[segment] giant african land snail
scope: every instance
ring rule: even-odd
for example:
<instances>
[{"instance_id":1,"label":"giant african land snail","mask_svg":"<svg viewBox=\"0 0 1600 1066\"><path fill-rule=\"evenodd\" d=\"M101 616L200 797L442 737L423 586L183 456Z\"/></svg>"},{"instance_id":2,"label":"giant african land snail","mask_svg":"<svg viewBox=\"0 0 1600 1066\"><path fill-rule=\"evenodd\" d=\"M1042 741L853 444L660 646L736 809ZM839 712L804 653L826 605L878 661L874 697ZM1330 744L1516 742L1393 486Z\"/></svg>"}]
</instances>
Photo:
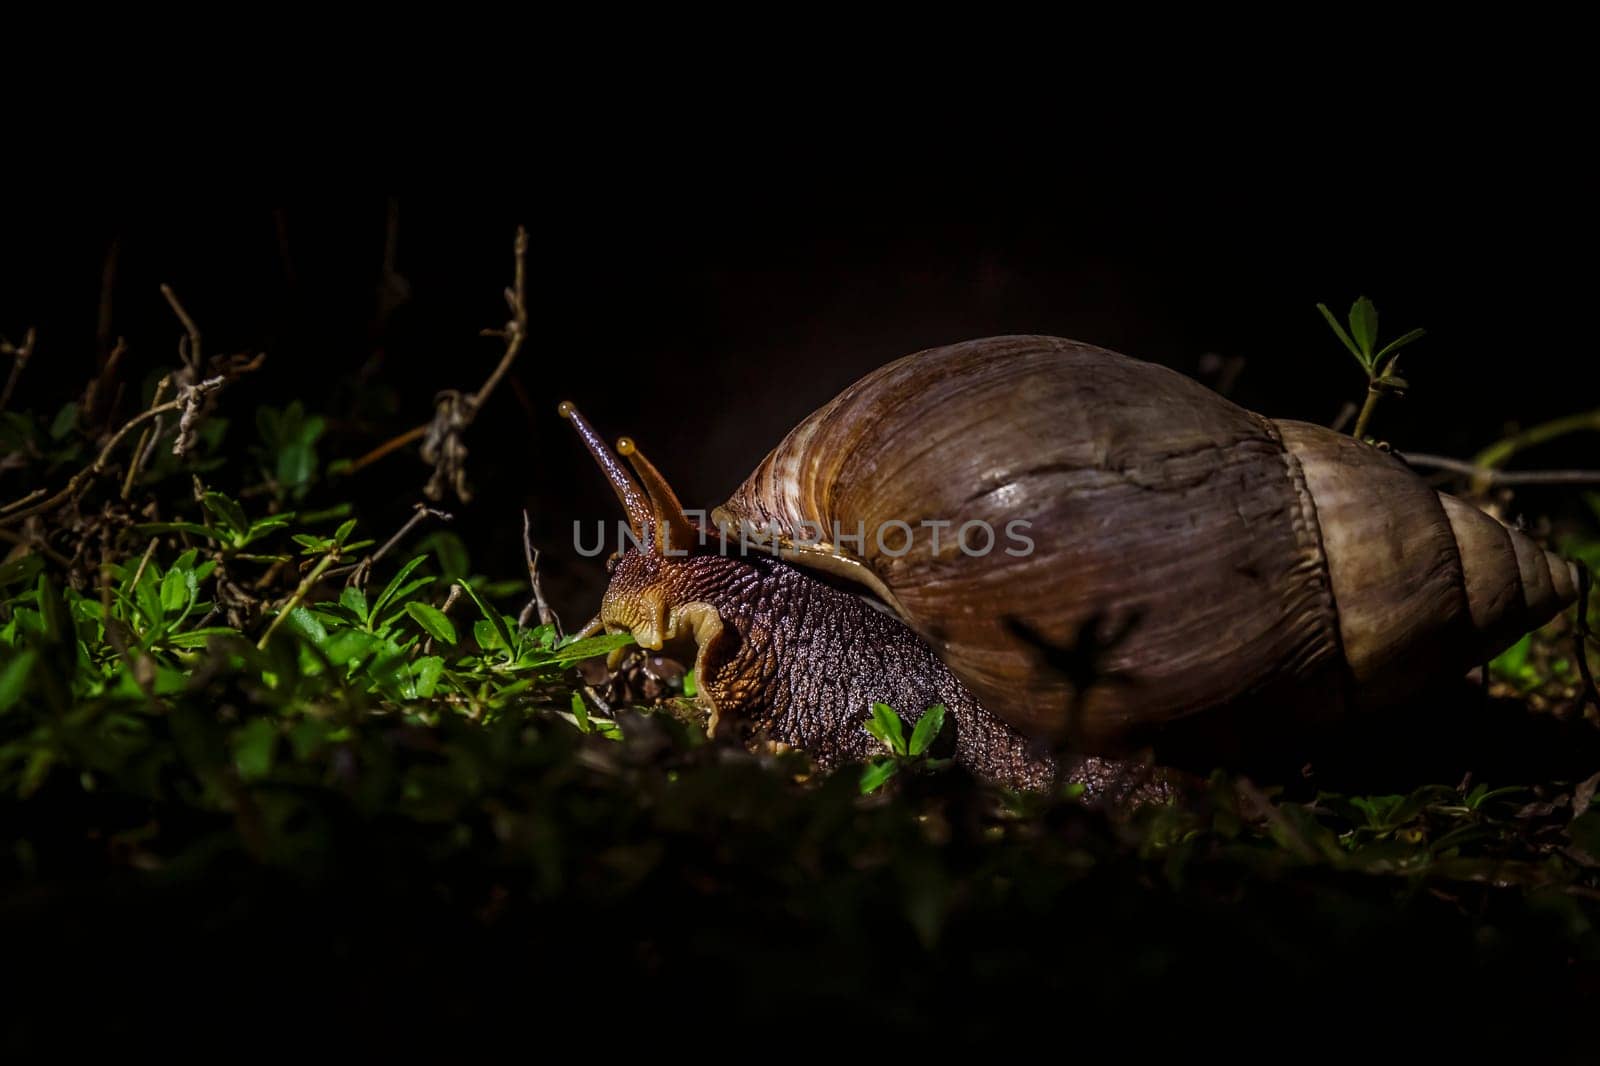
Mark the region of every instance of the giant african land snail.
<instances>
[{"instance_id":1,"label":"giant african land snail","mask_svg":"<svg viewBox=\"0 0 1600 1066\"><path fill-rule=\"evenodd\" d=\"M1394 456L1320 426L1261 418L1168 369L1067 340L1016 335L915 353L867 375L795 427L713 516L714 531L692 525L665 480L627 439L617 447L632 462L638 483L570 404L562 405L616 490L643 548L619 557L597 622L650 648L692 639L700 698L717 726L801 747L827 765L878 751L864 724L877 700L913 716L935 702L949 707L957 759L983 776L1027 786L1053 778L1052 747L1108 756L1144 746L1220 759L1315 723L1393 702L1420 680L1479 664L1576 599L1578 569L1477 509L1427 486ZM783 558L726 550L752 529ZM983 553L953 536L964 526L990 530ZM992 539L996 532L1022 532L1032 550L1007 550Z\"/></svg>"}]
</instances>

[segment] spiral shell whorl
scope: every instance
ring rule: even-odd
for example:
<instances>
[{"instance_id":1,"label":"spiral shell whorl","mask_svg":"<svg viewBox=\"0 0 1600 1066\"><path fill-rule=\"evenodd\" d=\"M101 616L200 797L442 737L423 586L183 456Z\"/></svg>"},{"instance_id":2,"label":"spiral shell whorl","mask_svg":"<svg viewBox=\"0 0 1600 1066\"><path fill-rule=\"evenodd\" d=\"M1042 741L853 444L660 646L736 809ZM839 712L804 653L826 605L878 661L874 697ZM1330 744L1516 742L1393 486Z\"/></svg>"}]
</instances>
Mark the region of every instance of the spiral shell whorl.
<instances>
[{"instance_id":1,"label":"spiral shell whorl","mask_svg":"<svg viewBox=\"0 0 1600 1066\"><path fill-rule=\"evenodd\" d=\"M1467 502L1431 489L1397 459L1348 437L1311 424L1278 422L1286 444L1300 461L1322 534L1345 654L1353 677L1368 705L1401 695L1418 679L1449 670L1463 670L1500 652L1527 631L1542 624L1577 597L1575 567Z\"/></svg>"}]
</instances>

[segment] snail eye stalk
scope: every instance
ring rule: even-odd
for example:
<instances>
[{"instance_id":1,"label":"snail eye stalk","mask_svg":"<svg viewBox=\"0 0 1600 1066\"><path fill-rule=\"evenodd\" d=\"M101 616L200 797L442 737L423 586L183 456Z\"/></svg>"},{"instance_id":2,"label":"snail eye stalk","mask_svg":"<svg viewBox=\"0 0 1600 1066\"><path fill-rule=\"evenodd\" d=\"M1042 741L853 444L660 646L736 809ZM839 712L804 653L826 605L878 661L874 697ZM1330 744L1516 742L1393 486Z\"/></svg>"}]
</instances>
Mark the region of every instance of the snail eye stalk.
<instances>
[{"instance_id":1,"label":"snail eye stalk","mask_svg":"<svg viewBox=\"0 0 1600 1066\"><path fill-rule=\"evenodd\" d=\"M659 554L686 554L695 542L696 534L685 515L680 501L666 480L630 438L624 437L617 442L617 451L628 459L649 498L654 526L653 548Z\"/></svg>"},{"instance_id":2,"label":"snail eye stalk","mask_svg":"<svg viewBox=\"0 0 1600 1066\"><path fill-rule=\"evenodd\" d=\"M558 407L558 412L562 418L569 420L614 490L623 507L630 526L636 538L643 542L650 539L648 533L652 517L649 503L616 455L571 402L563 401Z\"/></svg>"}]
</instances>

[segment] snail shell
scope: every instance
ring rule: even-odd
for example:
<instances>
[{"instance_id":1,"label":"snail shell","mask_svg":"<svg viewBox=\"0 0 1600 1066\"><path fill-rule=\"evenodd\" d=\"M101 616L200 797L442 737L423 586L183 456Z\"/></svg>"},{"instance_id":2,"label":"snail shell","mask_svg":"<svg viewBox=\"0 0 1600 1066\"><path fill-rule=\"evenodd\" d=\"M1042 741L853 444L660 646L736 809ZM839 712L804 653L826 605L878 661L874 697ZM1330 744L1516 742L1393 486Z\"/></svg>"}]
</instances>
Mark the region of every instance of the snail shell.
<instances>
[{"instance_id":1,"label":"snail shell","mask_svg":"<svg viewBox=\"0 0 1600 1066\"><path fill-rule=\"evenodd\" d=\"M1322 427L1259 417L1170 369L1063 339L1013 335L917 352L867 375L795 427L713 516L720 527L771 529L789 558L853 578L887 602L991 709L1025 734L1072 738L1087 752L1123 749L1217 707L1293 708L1296 717L1332 717L1393 702L1421 679L1481 663L1576 598L1577 569L1469 504L1432 490L1392 455ZM968 554L955 534L974 521L998 533L1021 520L1030 552Z\"/></svg>"}]
</instances>

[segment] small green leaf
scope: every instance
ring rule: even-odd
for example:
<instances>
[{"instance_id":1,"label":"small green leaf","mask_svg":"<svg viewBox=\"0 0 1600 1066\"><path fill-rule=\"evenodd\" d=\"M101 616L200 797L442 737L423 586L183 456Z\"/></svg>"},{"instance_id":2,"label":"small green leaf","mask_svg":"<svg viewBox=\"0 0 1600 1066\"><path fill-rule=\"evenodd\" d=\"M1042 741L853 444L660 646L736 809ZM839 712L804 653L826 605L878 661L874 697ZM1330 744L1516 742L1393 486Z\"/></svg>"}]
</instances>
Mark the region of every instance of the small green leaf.
<instances>
[{"instance_id":1,"label":"small green leaf","mask_svg":"<svg viewBox=\"0 0 1600 1066\"><path fill-rule=\"evenodd\" d=\"M1418 328L1411 330L1392 341L1377 353L1374 361L1379 364L1387 357L1397 352L1403 347L1419 339L1425 335L1425 330Z\"/></svg>"},{"instance_id":2,"label":"small green leaf","mask_svg":"<svg viewBox=\"0 0 1600 1066\"><path fill-rule=\"evenodd\" d=\"M1364 357L1365 364L1370 366L1374 362L1375 348L1378 332L1378 314L1372 301L1364 296L1360 296L1352 306L1349 315L1351 334Z\"/></svg>"},{"instance_id":3,"label":"small green leaf","mask_svg":"<svg viewBox=\"0 0 1600 1066\"><path fill-rule=\"evenodd\" d=\"M25 691L25 687L36 656L32 649L23 651L0 668L0 715L9 710L18 702Z\"/></svg>"},{"instance_id":4,"label":"small green leaf","mask_svg":"<svg viewBox=\"0 0 1600 1066\"><path fill-rule=\"evenodd\" d=\"M1362 366L1370 372L1371 367L1367 358L1351 339L1343 327L1332 313L1324 304L1319 303L1315 305L1340 340Z\"/></svg>"},{"instance_id":5,"label":"small green leaf","mask_svg":"<svg viewBox=\"0 0 1600 1066\"><path fill-rule=\"evenodd\" d=\"M865 723L866 730L894 753L902 756L909 753L904 733L903 724L897 712L886 704L875 702L872 706L871 718Z\"/></svg>"},{"instance_id":6,"label":"small green leaf","mask_svg":"<svg viewBox=\"0 0 1600 1066\"><path fill-rule=\"evenodd\" d=\"M37 554L28 554L0 565L0 587L31 582L44 568L44 557Z\"/></svg>"},{"instance_id":7,"label":"small green leaf","mask_svg":"<svg viewBox=\"0 0 1600 1066\"><path fill-rule=\"evenodd\" d=\"M506 650L496 629L489 621L480 619L473 622L473 632L475 641L485 653Z\"/></svg>"},{"instance_id":8,"label":"small green leaf","mask_svg":"<svg viewBox=\"0 0 1600 1066\"><path fill-rule=\"evenodd\" d=\"M443 659L438 656L427 656L418 659L411 664L414 680L414 698L429 699L435 694L438 682L443 672Z\"/></svg>"},{"instance_id":9,"label":"small green leaf","mask_svg":"<svg viewBox=\"0 0 1600 1066\"><path fill-rule=\"evenodd\" d=\"M242 544L248 544L276 530L290 525L293 519L293 513L271 516L254 521L250 525L247 533L242 539Z\"/></svg>"},{"instance_id":10,"label":"small green leaf","mask_svg":"<svg viewBox=\"0 0 1600 1066\"><path fill-rule=\"evenodd\" d=\"M365 594L359 587L352 585L346 587L341 591L339 603L352 612L364 625L369 619L368 609Z\"/></svg>"},{"instance_id":11,"label":"small green leaf","mask_svg":"<svg viewBox=\"0 0 1600 1066\"><path fill-rule=\"evenodd\" d=\"M189 585L193 579L192 572L186 569L179 570L176 566L165 574L160 587L160 600L163 610L168 614L178 613L189 600Z\"/></svg>"},{"instance_id":12,"label":"small green leaf","mask_svg":"<svg viewBox=\"0 0 1600 1066\"><path fill-rule=\"evenodd\" d=\"M315 645L321 646L328 640L327 631L320 620L305 606L296 606L289 614L285 621L288 626Z\"/></svg>"},{"instance_id":13,"label":"small green leaf","mask_svg":"<svg viewBox=\"0 0 1600 1066\"><path fill-rule=\"evenodd\" d=\"M634 643L634 636L629 633L601 635L574 641L540 657L541 661L553 664L565 664L595 657Z\"/></svg>"},{"instance_id":14,"label":"small green leaf","mask_svg":"<svg viewBox=\"0 0 1600 1066\"><path fill-rule=\"evenodd\" d=\"M418 546L418 550L431 550L437 559L443 579L452 583L461 578L470 576L470 560L464 544L458 535L447 531L438 531L423 539Z\"/></svg>"},{"instance_id":15,"label":"small green leaf","mask_svg":"<svg viewBox=\"0 0 1600 1066\"><path fill-rule=\"evenodd\" d=\"M697 681L694 669L691 669L685 673L682 683L684 695L688 697L695 697L697 694Z\"/></svg>"},{"instance_id":16,"label":"small green leaf","mask_svg":"<svg viewBox=\"0 0 1600 1066\"><path fill-rule=\"evenodd\" d=\"M234 737L233 742L235 765L241 779L248 781L257 780L271 773L278 736L275 722L268 718L255 718L244 725Z\"/></svg>"},{"instance_id":17,"label":"small green leaf","mask_svg":"<svg viewBox=\"0 0 1600 1066\"><path fill-rule=\"evenodd\" d=\"M346 502L323 509L299 513L299 520L304 524L311 525L337 518L347 517L353 509L353 504ZM287 512L292 515L297 512Z\"/></svg>"},{"instance_id":18,"label":"small green leaf","mask_svg":"<svg viewBox=\"0 0 1600 1066\"><path fill-rule=\"evenodd\" d=\"M214 492L206 492L202 497L202 504L215 515L237 536L248 535L250 523L241 506L225 495Z\"/></svg>"},{"instance_id":19,"label":"small green leaf","mask_svg":"<svg viewBox=\"0 0 1600 1066\"><path fill-rule=\"evenodd\" d=\"M212 636L241 636L238 630L224 626L218 627L206 627L166 637L163 642L170 647L185 649L205 646Z\"/></svg>"},{"instance_id":20,"label":"small green leaf","mask_svg":"<svg viewBox=\"0 0 1600 1066\"><path fill-rule=\"evenodd\" d=\"M1505 651L1490 662L1490 669L1492 674L1522 689L1536 687L1540 681L1537 669L1529 662L1532 645L1532 634L1527 634Z\"/></svg>"},{"instance_id":21,"label":"small green leaf","mask_svg":"<svg viewBox=\"0 0 1600 1066\"><path fill-rule=\"evenodd\" d=\"M38 608L43 639L51 645L60 645L71 631L69 618L64 602L46 573L39 573L35 589L35 601Z\"/></svg>"},{"instance_id":22,"label":"small green leaf","mask_svg":"<svg viewBox=\"0 0 1600 1066\"><path fill-rule=\"evenodd\" d=\"M589 713L581 692L573 691L570 703L572 713L577 722L580 732L586 733L590 732Z\"/></svg>"},{"instance_id":23,"label":"small green leaf","mask_svg":"<svg viewBox=\"0 0 1600 1066\"><path fill-rule=\"evenodd\" d=\"M384 603L384 608L406 601L412 593L434 582L435 578L431 576L425 576L408 582L398 588ZM379 613L380 609L375 609L373 613L375 618Z\"/></svg>"},{"instance_id":24,"label":"small green leaf","mask_svg":"<svg viewBox=\"0 0 1600 1066\"><path fill-rule=\"evenodd\" d=\"M405 610L425 632L435 639L453 645L458 641L453 623L442 611L428 604L416 601L405 604Z\"/></svg>"},{"instance_id":25,"label":"small green leaf","mask_svg":"<svg viewBox=\"0 0 1600 1066\"><path fill-rule=\"evenodd\" d=\"M380 615L388 604L398 595L407 577L420 565L427 560L428 556L424 554L413 559L404 565L389 582L373 605L372 615Z\"/></svg>"},{"instance_id":26,"label":"small green leaf","mask_svg":"<svg viewBox=\"0 0 1600 1066\"><path fill-rule=\"evenodd\" d=\"M499 641L499 646L509 653L514 646L510 631L499 613L493 610L485 603L464 577L457 582L458 587L463 589L495 631Z\"/></svg>"},{"instance_id":27,"label":"small green leaf","mask_svg":"<svg viewBox=\"0 0 1600 1066\"><path fill-rule=\"evenodd\" d=\"M909 744L909 755L919 756L925 753L942 730L945 722L947 710L943 704L935 704L927 709L916 723Z\"/></svg>"},{"instance_id":28,"label":"small green leaf","mask_svg":"<svg viewBox=\"0 0 1600 1066\"><path fill-rule=\"evenodd\" d=\"M166 616L162 600L158 565L152 562L140 577L138 585L132 589L136 605L151 626L160 626Z\"/></svg>"},{"instance_id":29,"label":"small green leaf","mask_svg":"<svg viewBox=\"0 0 1600 1066\"><path fill-rule=\"evenodd\" d=\"M204 537L214 540L222 539L216 530L207 527L196 523L184 522L166 522L164 523L147 523L134 526L132 530L141 535L155 535L168 533L181 532Z\"/></svg>"},{"instance_id":30,"label":"small green leaf","mask_svg":"<svg viewBox=\"0 0 1600 1066\"><path fill-rule=\"evenodd\" d=\"M333 665L342 667L363 659L384 644L379 638L357 629L344 629L334 633L322 647L323 652Z\"/></svg>"},{"instance_id":31,"label":"small green leaf","mask_svg":"<svg viewBox=\"0 0 1600 1066\"><path fill-rule=\"evenodd\" d=\"M309 483L315 474L316 468L316 454L314 446L300 442L291 442L283 445L278 451L275 466L275 479L281 487L292 491L301 489Z\"/></svg>"},{"instance_id":32,"label":"small green leaf","mask_svg":"<svg viewBox=\"0 0 1600 1066\"><path fill-rule=\"evenodd\" d=\"M52 439L59 441L71 434L76 427L78 415L78 406L76 402L68 402L60 408L51 423L49 434Z\"/></svg>"},{"instance_id":33,"label":"small green leaf","mask_svg":"<svg viewBox=\"0 0 1600 1066\"><path fill-rule=\"evenodd\" d=\"M357 525L357 520L352 518L342 523L336 530L333 536L333 541L339 545L343 546Z\"/></svg>"},{"instance_id":34,"label":"small green leaf","mask_svg":"<svg viewBox=\"0 0 1600 1066\"><path fill-rule=\"evenodd\" d=\"M899 764L891 758L882 758L869 763L864 768L861 776L859 788L862 795L870 794L880 788L898 772Z\"/></svg>"}]
</instances>

